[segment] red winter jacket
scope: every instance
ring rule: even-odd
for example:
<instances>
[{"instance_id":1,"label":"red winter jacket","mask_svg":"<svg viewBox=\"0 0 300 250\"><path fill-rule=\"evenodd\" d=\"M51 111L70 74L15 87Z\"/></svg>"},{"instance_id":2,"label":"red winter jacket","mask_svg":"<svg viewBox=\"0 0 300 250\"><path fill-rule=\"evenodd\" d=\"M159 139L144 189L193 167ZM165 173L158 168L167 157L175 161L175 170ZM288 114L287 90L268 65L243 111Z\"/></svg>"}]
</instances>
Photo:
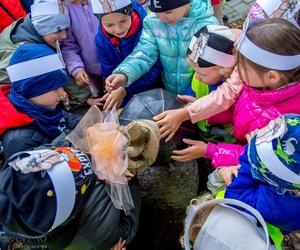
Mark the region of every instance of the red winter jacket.
<instances>
[{"instance_id":1,"label":"red winter jacket","mask_svg":"<svg viewBox=\"0 0 300 250\"><path fill-rule=\"evenodd\" d=\"M0 136L6 130L10 128L17 127L19 127L27 125L33 122L34 120L30 117L27 115L23 113L21 113L17 110L16 109L10 101L7 96L9 94L11 85L3 85L1 86L0 87L0 118L1 116L0 123Z\"/></svg>"},{"instance_id":2,"label":"red winter jacket","mask_svg":"<svg viewBox=\"0 0 300 250\"><path fill-rule=\"evenodd\" d=\"M26 13L23 8L19 0L0 0L0 32L1 32L8 26L13 22L18 19L26 16Z\"/></svg>"}]
</instances>

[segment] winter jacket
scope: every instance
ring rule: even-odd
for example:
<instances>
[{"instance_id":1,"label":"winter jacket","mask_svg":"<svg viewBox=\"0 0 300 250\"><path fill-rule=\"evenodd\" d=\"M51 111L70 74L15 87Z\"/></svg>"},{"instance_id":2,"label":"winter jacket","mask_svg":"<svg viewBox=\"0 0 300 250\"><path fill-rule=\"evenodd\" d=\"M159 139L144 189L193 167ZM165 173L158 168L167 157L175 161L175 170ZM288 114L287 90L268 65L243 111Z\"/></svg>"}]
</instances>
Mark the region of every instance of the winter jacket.
<instances>
[{"instance_id":1,"label":"winter jacket","mask_svg":"<svg viewBox=\"0 0 300 250\"><path fill-rule=\"evenodd\" d=\"M129 182L129 186L134 204L134 209L130 210L130 214L126 216L123 211L115 208L106 190L106 186L105 182L101 180L97 180L95 185L92 190L89 197L86 202L81 214L80 223L78 227L78 231L76 236L68 247L67 249L109 250L121 238L126 240L126 244L130 243L134 237L137 231L139 222L139 216L141 205L141 199L138 186L131 181Z\"/></svg>"},{"instance_id":2,"label":"winter jacket","mask_svg":"<svg viewBox=\"0 0 300 250\"><path fill-rule=\"evenodd\" d=\"M23 8L19 0L0 0L0 17L1 15L0 24L0 32L1 32L8 26L16 20L18 19L26 16L26 13Z\"/></svg>"},{"instance_id":3,"label":"winter jacket","mask_svg":"<svg viewBox=\"0 0 300 250\"><path fill-rule=\"evenodd\" d=\"M217 21L213 15L213 11L210 2L206 0L191 0L191 8L189 12L189 16L184 18L174 25L168 25L167 23L159 21L159 20L154 13L148 14L144 20L144 27L139 42L131 54L115 69L113 73L123 73L128 77L127 86L134 82L147 72L148 72L157 60L159 58L162 64L163 68L162 76L165 88L169 91L175 94L183 94L188 87L190 86L194 71L189 65L186 54L191 38L199 29L208 24L217 24Z\"/></svg>"},{"instance_id":4,"label":"winter jacket","mask_svg":"<svg viewBox=\"0 0 300 250\"><path fill-rule=\"evenodd\" d=\"M67 39L63 43L61 48L64 60L66 64L68 72L74 77L78 71L83 70L94 75L101 76L101 69L97 59L96 49L95 42L95 38L97 34L99 25L99 20L94 16L90 2L88 5L76 4L69 4L67 5L69 12L71 23L68 33ZM91 84L96 87L94 82L91 82Z\"/></svg>"},{"instance_id":5,"label":"winter jacket","mask_svg":"<svg viewBox=\"0 0 300 250\"><path fill-rule=\"evenodd\" d=\"M104 33L102 28L100 25L96 39L96 42L98 59L101 65L103 78L107 78L113 71L133 50L136 46L138 42L142 32L143 26L143 19L145 18L146 14L145 10L138 4L134 2L133 6L140 19L140 23L138 28L136 32L127 38L119 39L120 43L118 47L112 43L110 38ZM161 70L161 65L159 59L147 73L142 76L126 88L127 95L125 100L129 100L131 96L140 92L146 91L152 87L160 74Z\"/></svg>"},{"instance_id":6,"label":"winter jacket","mask_svg":"<svg viewBox=\"0 0 300 250\"><path fill-rule=\"evenodd\" d=\"M26 150L30 150L40 146L47 143L51 143L55 138L51 138L45 135L45 133L35 124L33 119L25 114L18 111L15 108L8 98L9 90L10 86L4 85L0 87L0 112L1 110L0 134L3 145L4 154L4 158L6 159L15 153ZM66 120L66 126L68 130L74 129L76 125L80 118L68 112L63 112Z\"/></svg>"},{"instance_id":7,"label":"winter jacket","mask_svg":"<svg viewBox=\"0 0 300 250\"><path fill-rule=\"evenodd\" d=\"M234 129L235 138L240 141L245 141L246 135L255 130L265 126L272 120L280 116L280 115L289 113L300 114L300 82L282 88L274 90L259 90L243 85L242 91L238 100L233 108L233 113L232 122ZM238 158L243 150L241 145L220 144L216 145L209 142L205 157L212 159L212 164L214 167L236 165L238 162Z\"/></svg>"},{"instance_id":8,"label":"winter jacket","mask_svg":"<svg viewBox=\"0 0 300 250\"><path fill-rule=\"evenodd\" d=\"M194 123L210 118L215 115L227 110L236 102L239 96L242 89L242 82L240 78L238 72L236 67L230 77L226 79L227 80L214 91L207 95L189 104L187 107L191 121ZM217 123L217 121L214 122Z\"/></svg>"},{"instance_id":9,"label":"winter jacket","mask_svg":"<svg viewBox=\"0 0 300 250\"><path fill-rule=\"evenodd\" d=\"M247 151L247 147L244 154L240 158L241 167L238 173L238 177L233 179L232 183L226 188L225 198L237 199L248 204L258 210L266 221L271 224L280 228L283 232L288 233L300 229L300 215L299 211L300 207L300 196L296 196L288 191L284 192L278 188L272 186L262 182L252 177L251 170L251 165L248 160Z\"/></svg>"},{"instance_id":10,"label":"winter jacket","mask_svg":"<svg viewBox=\"0 0 300 250\"><path fill-rule=\"evenodd\" d=\"M31 21L29 15L27 15L26 18L17 20L4 30L0 35L0 83L10 83L8 76L5 69L9 64L9 62L14 52L21 44L25 43L29 43L44 44L45 42L42 37L38 34Z\"/></svg>"}]
</instances>

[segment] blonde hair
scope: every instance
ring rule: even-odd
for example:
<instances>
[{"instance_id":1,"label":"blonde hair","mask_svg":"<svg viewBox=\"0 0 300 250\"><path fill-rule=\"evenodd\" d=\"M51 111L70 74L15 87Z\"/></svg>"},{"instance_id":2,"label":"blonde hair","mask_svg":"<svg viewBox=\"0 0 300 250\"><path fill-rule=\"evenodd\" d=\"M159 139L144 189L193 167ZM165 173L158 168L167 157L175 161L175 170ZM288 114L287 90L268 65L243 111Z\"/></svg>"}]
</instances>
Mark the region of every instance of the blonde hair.
<instances>
[{"instance_id":1,"label":"blonde hair","mask_svg":"<svg viewBox=\"0 0 300 250\"><path fill-rule=\"evenodd\" d=\"M211 211L216 205L211 205L209 206L202 208L204 209L199 210L197 214L193 220L191 226L189 230L189 235L190 241L194 242L197 236L205 222ZM189 205L187 208L186 214L188 214L191 207L194 206L198 206L207 201L212 200L214 199L213 195L206 191L202 193L197 197L191 200ZM181 245L184 249L184 239L183 235L182 235L179 240L181 244Z\"/></svg>"}]
</instances>

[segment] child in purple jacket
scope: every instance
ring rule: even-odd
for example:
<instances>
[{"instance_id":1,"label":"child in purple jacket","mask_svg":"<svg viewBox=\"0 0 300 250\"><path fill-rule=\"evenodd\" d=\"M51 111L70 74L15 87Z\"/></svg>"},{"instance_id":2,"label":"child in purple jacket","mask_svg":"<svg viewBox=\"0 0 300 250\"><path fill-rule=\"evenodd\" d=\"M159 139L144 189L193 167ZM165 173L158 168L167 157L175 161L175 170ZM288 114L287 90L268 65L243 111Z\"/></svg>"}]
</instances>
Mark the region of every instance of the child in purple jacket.
<instances>
[{"instance_id":1,"label":"child in purple jacket","mask_svg":"<svg viewBox=\"0 0 300 250\"><path fill-rule=\"evenodd\" d=\"M67 5L69 12L71 22L71 26L69 30L68 36L62 47L62 52L68 72L74 77L77 85L83 87L89 85L92 95L95 97L101 96L103 87L101 67L97 60L95 40L95 37L98 31L99 22L93 13L90 0L69 0ZM96 105L100 104L98 98L91 98L86 101L91 105L96 104Z\"/></svg>"}]
</instances>

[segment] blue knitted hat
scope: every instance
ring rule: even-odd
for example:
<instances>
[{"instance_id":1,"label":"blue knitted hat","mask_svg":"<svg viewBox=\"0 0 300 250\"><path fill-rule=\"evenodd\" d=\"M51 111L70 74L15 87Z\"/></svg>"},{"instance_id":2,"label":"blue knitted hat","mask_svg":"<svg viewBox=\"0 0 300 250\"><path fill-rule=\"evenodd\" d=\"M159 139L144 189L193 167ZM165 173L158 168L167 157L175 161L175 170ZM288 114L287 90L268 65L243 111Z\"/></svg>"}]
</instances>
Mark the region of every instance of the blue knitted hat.
<instances>
[{"instance_id":1,"label":"blue knitted hat","mask_svg":"<svg viewBox=\"0 0 300 250\"><path fill-rule=\"evenodd\" d=\"M11 94L23 96L26 99L38 96L50 91L63 87L68 83L67 75L62 69L62 64L60 64L58 55L50 48L44 44L25 44L17 48L10 61L9 66L15 65L15 69L11 70L13 68L8 66L7 70L12 84ZM17 63L19 67L16 68ZM52 66L53 71L50 70Z\"/></svg>"},{"instance_id":2,"label":"blue knitted hat","mask_svg":"<svg viewBox=\"0 0 300 250\"><path fill-rule=\"evenodd\" d=\"M293 190L300 188L300 115L288 114L271 121L267 126L260 130L256 136L251 141L248 148L248 155L252 168L252 173L253 177L276 187Z\"/></svg>"}]
</instances>

